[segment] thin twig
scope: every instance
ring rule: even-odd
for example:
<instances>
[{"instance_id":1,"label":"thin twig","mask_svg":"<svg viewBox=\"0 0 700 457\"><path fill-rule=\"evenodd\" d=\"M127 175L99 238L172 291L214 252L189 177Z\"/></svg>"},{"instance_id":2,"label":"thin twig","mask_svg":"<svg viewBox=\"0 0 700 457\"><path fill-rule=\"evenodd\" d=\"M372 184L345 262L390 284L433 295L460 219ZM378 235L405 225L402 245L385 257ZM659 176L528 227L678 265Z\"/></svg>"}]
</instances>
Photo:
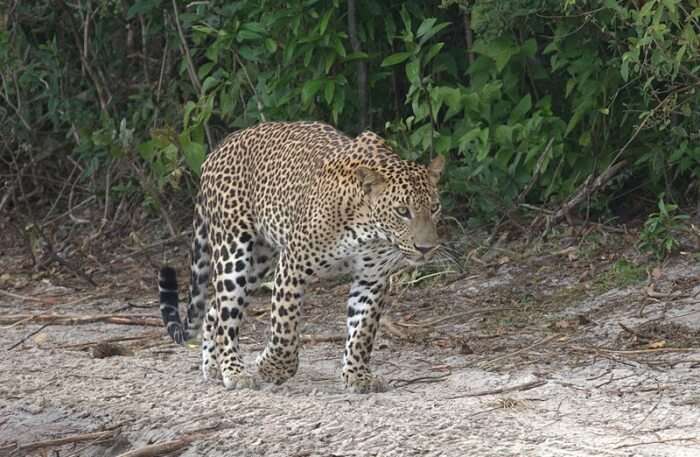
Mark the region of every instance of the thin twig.
<instances>
[{"instance_id":1,"label":"thin twig","mask_svg":"<svg viewBox=\"0 0 700 457\"><path fill-rule=\"evenodd\" d=\"M263 122L267 122L265 116L263 112L263 106L260 98L254 85L253 84L246 67L245 66L240 59L237 53L234 53L234 57L238 64L242 69L247 82L251 89L254 95L260 118Z\"/></svg>"},{"instance_id":2,"label":"thin twig","mask_svg":"<svg viewBox=\"0 0 700 457\"><path fill-rule=\"evenodd\" d=\"M612 354L628 355L661 352L693 352L700 351L700 348L671 348L667 347L632 350L615 350L595 347L575 346L571 346L572 350L580 352L598 352Z\"/></svg>"},{"instance_id":3,"label":"thin twig","mask_svg":"<svg viewBox=\"0 0 700 457\"><path fill-rule=\"evenodd\" d=\"M641 334L634 330L628 327L623 324L618 322L618 325L625 331L644 341L649 341L653 339L652 337Z\"/></svg>"},{"instance_id":4,"label":"thin twig","mask_svg":"<svg viewBox=\"0 0 700 457\"><path fill-rule=\"evenodd\" d=\"M359 129L363 130L368 127L368 102L367 79L367 63L362 59L358 59L356 64L357 72L358 97L359 119ZM361 53L361 45L358 36L357 27L356 0L348 0L347 7L348 33L353 52L357 53Z\"/></svg>"},{"instance_id":5,"label":"thin twig","mask_svg":"<svg viewBox=\"0 0 700 457\"><path fill-rule=\"evenodd\" d=\"M401 388L412 384L423 383L432 383L441 382L447 379L452 373L448 373L443 375L437 376L426 376L408 379L393 379L390 381L391 385L395 388Z\"/></svg>"},{"instance_id":6,"label":"thin twig","mask_svg":"<svg viewBox=\"0 0 700 457\"><path fill-rule=\"evenodd\" d=\"M172 237L177 236L177 232L174 227L172 220L161 200L159 194L146 175L142 168L138 166L135 160L130 160L129 163L140 179L142 188L157 202L161 215Z\"/></svg>"},{"instance_id":7,"label":"thin twig","mask_svg":"<svg viewBox=\"0 0 700 457\"><path fill-rule=\"evenodd\" d=\"M199 97L203 97L203 90L198 78L186 40L180 24L177 4L176 0L172 0L172 5L174 13L174 19L176 27L180 40L183 53L185 57L186 65L191 82L196 90ZM203 124L209 147L212 152L214 145L212 137L207 121Z\"/></svg>"},{"instance_id":8,"label":"thin twig","mask_svg":"<svg viewBox=\"0 0 700 457\"><path fill-rule=\"evenodd\" d=\"M84 206L93 201L96 200L96 195L92 195L82 202L71 208L65 212L61 214L56 216L48 221L45 222L41 225L45 227L48 225L66 216L72 217L70 218L73 220L77 219L72 214L73 210L77 209ZM84 223L81 219L81 223Z\"/></svg>"},{"instance_id":9,"label":"thin twig","mask_svg":"<svg viewBox=\"0 0 700 457\"><path fill-rule=\"evenodd\" d=\"M0 289L0 294L5 296L22 300L35 302L44 304L55 305L55 301L49 298L39 298L28 296L21 295Z\"/></svg>"},{"instance_id":10,"label":"thin twig","mask_svg":"<svg viewBox=\"0 0 700 457\"><path fill-rule=\"evenodd\" d=\"M57 346L54 348L59 349L63 349L82 350L94 346L104 344L145 340L162 337L163 332L157 331L149 332L138 336L120 337L109 338L100 340L81 343L76 343Z\"/></svg>"},{"instance_id":11,"label":"thin twig","mask_svg":"<svg viewBox=\"0 0 700 457\"><path fill-rule=\"evenodd\" d=\"M341 342L346 340L346 336L342 334L338 335L319 336L309 335L301 335L301 341L305 343L320 343Z\"/></svg>"},{"instance_id":12,"label":"thin twig","mask_svg":"<svg viewBox=\"0 0 700 457\"><path fill-rule=\"evenodd\" d=\"M119 261L135 256L141 255L150 250L156 248L177 242L183 238L192 234L191 228L178 234L167 239L163 240L144 246L133 252L116 257L111 260L109 264L113 264Z\"/></svg>"},{"instance_id":13,"label":"thin twig","mask_svg":"<svg viewBox=\"0 0 700 457\"><path fill-rule=\"evenodd\" d=\"M394 322L398 325L406 327L430 327L445 321L451 321L455 319L475 314L514 310L516 308L503 308L501 307L497 308L491 307L493 308L482 308L453 314L415 323L403 322Z\"/></svg>"},{"instance_id":14,"label":"thin twig","mask_svg":"<svg viewBox=\"0 0 700 457\"><path fill-rule=\"evenodd\" d=\"M523 391L528 390L542 386L548 383L544 380L536 380L512 386L494 389L493 390L481 391L473 393L469 393L461 395L442 398L442 400L451 400L460 398L493 395L511 392L516 391Z\"/></svg>"},{"instance_id":15,"label":"thin twig","mask_svg":"<svg viewBox=\"0 0 700 457\"><path fill-rule=\"evenodd\" d=\"M592 175L588 177L573 196L566 202L560 208L549 220L550 225L559 221L565 217L578 205L609 182L611 178L615 176L620 169L627 165L627 161L623 160L622 161L612 164L602 173L594 179Z\"/></svg>"},{"instance_id":16,"label":"thin twig","mask_svg":"<svg viewBox=\"0 0 700 457\"><path fill-rule=\"evenodd\" d=\"M45 322L54 325L75 325L102 322L123 325L133 325L161 327L163 325L160 319L142 315L121 315L115 314L84 316L74 315L38 314L34 315L20 314L16 315L0 316L0 325L8 325L20 321L27 321L24 323L41 323Z\"/></svg>"},{"instance_id":17,"label":"thin twig","mask_svg":"<svg viewBox=\"0 0 700 457\"><path fill-rule=\"evenodd\" d=\"M190 432L180 438L166 442L149 445L142 448L133 450L121 454L117 457L155 457L168 454L187 446L197 439L203 438L224 429L233 427L235 424L224 426L217 425L196 431Z\"/></svg>"},{"instance_id":18,"label":"thin twig","mask_svg":"<svg viewBox=\"0 0 700 457\"><path fill-rule=\"evenodd\" d=\"M14 455L27 455L29 452L40 449L62 446L66 444L88 441L101 440L111 438L119 431L117 430L111 430L107 431L96 432L74 435L70 435L65 437L40 441L23 445L19 445L15 450Z\"/></svg>"},{"instance_id":19,"label":"thin twig","mask_svg":"<svg viewBox=\"0 0 700 457\"><path fill-rule=\"evenodd\" d=\"M661 440L633 443L616 446L614 449L618 449L632 447L647 445L655 444L659 444L671 442L682 441L695 441L700 440L700 436L690 436L692 437L673 438Z\"/></svg>"},{"instance_id":20,"label":"thin twig","mask_svg":"<svg viewBox=\"0 0 700 457\"><path fill-rule=\"evenodd\" d=\"M516 351L484 362L484 365L488 365L493 363L519 354L527 351L543 344L547 343L556 338L560 336L558 334L554 334L547 337L541 339L531 345L528 346Z\"/></svg>"},{"instance_id":21,"label":"thin twig","mask_svg":"<svg viewBox=\"0 0 700 457\"><path fill-rule=\"evenodd\" d=\"M40 332L45 328L52 324L48 323L41 326L37 329L31 332L21 339L16 343L7 349L8 352L14 349L19 346L26 341L26 340Z\"/></svg>"}]
</instances>

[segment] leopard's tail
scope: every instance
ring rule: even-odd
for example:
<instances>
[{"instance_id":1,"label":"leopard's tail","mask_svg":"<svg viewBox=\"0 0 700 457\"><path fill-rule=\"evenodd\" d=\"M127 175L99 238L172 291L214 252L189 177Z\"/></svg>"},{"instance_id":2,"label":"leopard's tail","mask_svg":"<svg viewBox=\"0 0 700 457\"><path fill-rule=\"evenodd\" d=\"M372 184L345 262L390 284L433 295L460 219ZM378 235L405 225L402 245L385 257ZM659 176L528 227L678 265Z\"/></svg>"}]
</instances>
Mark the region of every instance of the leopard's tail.
<instances>
[{"instance_id":1,"label":"leopard's tail","mask_svg":"<svg viewBox=\"0 0 700 457\"><path fill-rule=\"evenodd\" d=\"M195 338L201 330L204 317L206 313L207 295L210 267L210 253L208 235L208 223L198 196L198 201L195 207L193 223L193 235L191 247L191 266L190 297L186 315L181 318L178 308L178 289L176 271L171 267L167 266L161 267L159 280L160 302L160 309L163 320L169 334L176 343L183 344L188 340Z\"/></svg>"},{"instance_id":2,"label":"leopard's tail","mask_svg":"<svg viewBox=\"0 0 700 457\"><path fill-rule=\"evenodd\" d=\"M182 344L190 338L188 330L182 323L178 309L178 288L175 268L167 266L161 267L159 278L159 298L161 315L168 332L172 339L178 344Z\"/></svg>"}]
</instances>

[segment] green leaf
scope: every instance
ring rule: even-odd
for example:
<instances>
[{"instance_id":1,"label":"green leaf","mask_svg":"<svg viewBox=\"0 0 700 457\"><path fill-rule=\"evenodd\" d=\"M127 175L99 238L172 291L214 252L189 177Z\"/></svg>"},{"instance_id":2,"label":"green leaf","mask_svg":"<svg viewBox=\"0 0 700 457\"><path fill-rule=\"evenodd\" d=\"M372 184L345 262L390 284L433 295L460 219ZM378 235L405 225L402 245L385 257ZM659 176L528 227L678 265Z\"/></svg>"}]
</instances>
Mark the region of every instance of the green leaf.
<instances>
[{"instance_id":1,"label":"green leaf","mask_svg":"<svg viewBox=\"0 0 700 457\"><path fill-rule=\"evenodd\" d=\"M433 27L433 26L437 21L437 19L433 17L429 18L427 18L423 21L419 27L417 32L416 33L416 37L420 38L421 37L430 31Z\"/></svg>"},{"instance_id":2,"label":"green leaf","mask_svg":"<svg viewBox=\"0 0 700 457\"><path fill-rule=\"evenodd\" d=\"M253 41L258 40L263 37L260 34L256 32L244 29L242 29L238 32L237 36L237 40L240 42L245 41Z\"/></svg>"},{"instance_id":3,"label":"green leaf","mask_svg":"<svg viewBox=\"0 0 700 457\"><path fill-rule=\"evenodd\" d=\"M345 97L346 99L345 91L345 87L339 86L336 91L333 102L332 114L334 119L334 123L338 123L338 116L343 113L345 104Z\"/></svg>"},{"instance_id":4,"label":"green leaf","mask_svg":"<svg viewBox=\"0 0 700 457\"><path fill-rule=\"evenodd\" d=\"M254 33L263 35L267 33L267 30L265 26L264 26L258 22L247 22L241 26L242 29L247 30Z\"/></svg>"},{"instance_id":5,"label":"green leaf","mask_svg":"<svg viewBox=\"0 0 700 457\"><path fill-rule=\"evenodd\" d=\"M324 35L329 23L329 21L331 17L334 10L333 9L329 9L324 15L321 20L320 23L320 27L319 29L320 35Z\"/></svg>"},{"instance_id":6,"label":"green leaf","mask_svg":"<svg viewBox=\"0 0 700 457\"><path fill-rule=\"evenodd\" d=\"M509 125L500 125L495 128L494 134L494 138L497 143L503 146L508 146L512 145L514 127Z\"/></svg>"},{"instance_id":7,"label":"green leaf","mask_svg":"<svg viewBox=\"0 0 700 457\"><path fill-rule=\"evenodd\" d=\"M334 45L335 46L335 50L338 55L344 58L348 55L347 54L341 39L337 38Z\"/></svg>"},{"instance_id":8,"label":"green leaf","mask_svg":"<svg viewBox=\"0 0 700 457\"><path fill-rule=\"evenodd\" d=\"M214 62L207 62L199 67L197 73L199 79L201 80L207 76L208 76L215 64Z\"/></svg>"},{"instance_id":9,"label":"green leaf","mask_svg":"<svg viewBox=\"0 0 700 457\"><path fill-rule=\"evenodd\" d=\"M315 80L310 80L305 83L302 90L302 103L307 106L313 99L316 94L321 88L325 80L317 79Z\"/></svg>"},{"instance_id":10,"label":"green leaf","mask_svg":"<svg viewBox=\"0 0 700 457\"><path fill-rule=\"evenodd\" d=\"M213 76L210 76L206 78L202 84L202 90L204 94L207 94L210 90L211 89L215 87L220 83L219 79Z\"/></svg>"},{"instance_id":11,"label":"green leaf","mask_svg":"<svg viewBox=\"0 0 700 457\"><path fill-rule=\"evenodd\" d=\"M408 63L405 67L407 77L409 81L415 86L420 86L420 61L417 59Z\"/></svg>"},{"instance_id":12,"label":"green leaf","mask_svg":"<svg viewBox=\"0 0 700 457\"><path fill-rule=\"evenodd\" d=\"M440 42L432 45L430 49L426 52L423 62L425 63L423 64L428 64L440 51L444 46L444 42Z\"/></svg>"},{"instance_id":13,"label":"green leaf","mask_svg":"<svg viewBox=\"0 0 700 457\"><path fill-rule=\"evenodd\" d=\"M196 104L192 101L188 101L185 105L183 115L183 128L187 130L190 119L190 115L192 111L196 108Z\"/></svg>"},{"instance_id":14,"label":"green leaf","mask_svg":"<svg viewBox=\"0 0 700 457\"><path fill-rule=\"evenodd\" d=\"M324 91L324 97L327 104L330 105L332 103L335 90L335 83L333 80L329 80L325 82Z\"/></svg>"},{"instance_id":15,"label":"green leaf","mask_svg":"<svg viewBox=\"0 0 700 457\"><path fill-rule=\"evenodd\" d=\"M197 176L201 175L201 167L206 157L206 148L203 144L195 142L188 142L183 145L183 151L186 162L188 166Z\"/></svg>"},{"instance_id":16,"label":"green leaf","mask_svg":"<svg viewBox=\"0 0 700 457\"><path fill-rule=\"evenodd\" d=\"M421 34L420 27L416 37L420 38L419 45L423 45L434 36L451 24L448 22L444 22L434 26L431 25L430 29ZM421 27L426 23L424 22Z\"/></svg>"},{"instance_id":17,"label":"green leaf","mask_svg":"<svg viewBox=\"0 0 700 457\"><path fill-rule=\"evenodd\" d=\"M448 135L439 135L435 142L435 151L439 154L447 154L452 147L452 136Z\"/></svg>"},{"instance_id":18,"label":"green leaf","mask_svg":"<svg viewBox=\"0 0 700 457\"><path fill-rule=\"evenodd\" d=\"M332 52L327 52L325 56L324 57L324 70L325 74L329 74L332 67L335 62L336 56L336 54Z\"/></svg>"},{"instance_id":19,"label":"green leaf","mask_svg":"<svg viewBox=\"0 0 700 457\"><path fill-rule=\"evenodd\" d=\"M391 55L387 57L382 61L381 66L384 67L396 65L401 63L407 60L414 53L410 52L400 52Z\"/></svg>"},{"instance_id":20,"label":"green leaf","mask_svg":"<svg viewBox=\"0 0 700 457\"><path fill-rule=\"evenodd\" d=\"M368 54L364 52L353 52L345 57L343 60L344 62L348 62L356 60L365 60L369 58Z\"/></svg>"},{"instance_id":21,"label":"green leaf","mask_svg":"<svg viewBox=\"0 0 700 457\"><path fill-rule=\"evenodd\" d=\"M524 42L521 46L521 51L526 57L531 58L535 56L537 49L537 43L534 38L530 38Z\"/></svg>"},{"instance_id":22,"label":"green leaf","mask_svg":"<svg viewBox=\"0 0 700 457\"><path fill-rule=\"evenodd\" d=\"M506 65L507 65L511 58L519 53L519 46L511 39L503 37L488 41L482 40L478 40L474 43L473 50L475 52L486 56L494 60L498 71L501 72Z\"/></svg>"},{"instance_id":23,"label":"green leaf","mask_svg":"<svg viewBox=\"0 0 700 457\"><path fill-rule=\"evenodd\" d=\"M128 10L126 16L127 20L131 19L135 16L149 12L158 6L159 0L140 0L133 4Z\"/></svg>"},{"instance_id":24,"label":"green leaf","mask_svg":"<svg viewBox=\"0 0 700 457\"><path fill-rule=\"evenodd\" d=\"M270 53L272 53L276 52L278 45L277 47L277 42L270 38L266 38L265 41L265 46Z\"/></svg>"},{"instance_id":25,"label":"green leaf","mask_svg":"<svg viewBox=\"0 0 700 457\"><path fill-rule=\"evenodd\" d=\"M531 98L530 94L526 94L511 111L510 120L513 121L519 121L525 118L525 115L528 113L532 106Z\"/></svg>"}]
</instances>

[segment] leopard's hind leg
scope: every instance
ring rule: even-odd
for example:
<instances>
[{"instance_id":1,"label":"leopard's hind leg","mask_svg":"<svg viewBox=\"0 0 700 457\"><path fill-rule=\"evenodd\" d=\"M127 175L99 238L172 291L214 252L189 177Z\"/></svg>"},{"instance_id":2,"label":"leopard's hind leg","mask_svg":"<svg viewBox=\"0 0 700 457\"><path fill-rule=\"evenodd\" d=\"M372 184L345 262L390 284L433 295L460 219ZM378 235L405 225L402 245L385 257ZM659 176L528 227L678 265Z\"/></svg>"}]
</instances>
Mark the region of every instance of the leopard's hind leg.
<instances>
[{"instance_id":1,"label":"leopard's hind leg","mask_svg":"<svg viewBox=\"0 0 700 457\"><path fill-rule=\"evenodd\" d=\"M220 379L220 375L217 360L217 349L213 339L218 323L216 311L212 306L207 313L207 292L210 274L211 251L209 241L209 227L201 204L198 202L195 207L195 213L193 221L193 235L191 251L191 265L190 302L188 308L186 324L193 338L202 328L202 371L205 379ZM206 313L206 323L202 324Z\"/></svg>"},{"instance_id":2,"label":"leopard's hind leg","mask_svg":"<svg viewBox=\"0 0 700 457\"><path fill-rule=\"evenodd\" d=\"M227 388L246 387L255 387L254 379L245 369L239 346L239 339L241 326L247 306L249 293L261 281L255 274L254 249L257 241L257 234L250 229L253 225L248 217L239 214L234 224L210 226L209 238L212 243L212 256L214 271L215 301L216 317L218 324L215 328L214 340L216 357L222 376L224 384Z\"/></svg>"}]
</instances>

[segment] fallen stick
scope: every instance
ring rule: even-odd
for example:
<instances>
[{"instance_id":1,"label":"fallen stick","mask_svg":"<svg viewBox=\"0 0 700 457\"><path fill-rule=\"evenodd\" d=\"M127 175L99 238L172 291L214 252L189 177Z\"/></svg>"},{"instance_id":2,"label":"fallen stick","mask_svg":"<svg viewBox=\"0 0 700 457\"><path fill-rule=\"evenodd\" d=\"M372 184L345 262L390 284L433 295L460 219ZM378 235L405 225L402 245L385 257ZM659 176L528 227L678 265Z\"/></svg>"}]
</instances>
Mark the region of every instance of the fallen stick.
<instances>
[{"instance_id":1,"label":"fallen stick","mask_svg":"<svg viewBox=\"0 0 700 457\"><path fill-rule=\"evenodd\" d=\"M700 351L700 348L691 347L689 348L670 348L666 347L634 350L616 350L593 347L575 346L571 346L571 349L580 352L599 352L613 354L619 354L623 355L628 354L638 354L658 352L696 352Z\"/></svg>"},{"instance_id":2,"label":"fallen stick","mask_svg":"<svg viewBox=\"0 0 700 457\"><path fill-rule=\"evenodd\" d=\"M529 350L546 343L560 336L561 335L555 334L541 339L531 345L525 347L513 352L484 362L484 365L488 365L494 362L514 356Z\"/></svg>"},{"instance_id":3,"label":"fallen stick","mask_svg":"<svg viewBox=\"0 0 700 457\"><path fill-rule=\"evenodd\" d=\"M213 427L209 427L196 431L189 432L182 437L177 439L161 443L154 444L122 453L117 457L155 457L171 453L187 446L197 439L203 438L224 429L231 428L233 425L223 427L219 425Z\"/></svg>"},{"instance_id":4,"label":"fallen stick","mask_svg":"<svg viewBox=\"0 0 700 457\"><path fill-rule=\"evenodd\" d=\"M55 300L51 298L45 298L45 299L28 296L21 295L6 291L0 289L0 294L8 297L23 300L52 305L56 304Z\"/></svg>"},{"instance_id":5,"label":"fallen stick","mask_svg":"<svg viewBox=\"0 0 700 457\"><path fill-rule=\"evenodd\" d=\"M174 243L179 242L183 238L192 234L191 230L187 230L178 234L167 239L152 243L137 249L130 253L115 257L109 262L112 264L128 258L142 255L152 249L168 245Z\"/></svg>"},{"instance_id":6,"label":"fallen stick","mask_svg":"<svg viewBox=\"0 0 700 457\"><path fill-rule=\"evenodd\" d=\"M395 388L401 388L407 386L411 384L422 383L430 383L441 382L447 379L452 373L448 373L443 375L437 376L426 376L409 379L391 379L390 384Z\"/></svg>"},{"instance_id":7,"label":"fallen stick","mask_svg":"<svg viewBox=\"0 0 700 457\"><path fill-rule=\"evenodd\" d=\"M0 317L0 325L10 325L20 321L26 321L23 323L49 323L53 325L75 325L102 322L123 325L135 325L160 327L163 325L161 319L139 315L116 315L112 314L106 315L86 316L64 315L32 315L23 314L21 315L13 315Z\"/></svg>"},{"instance_id":8,"label":"fallen stick","mask_svg":"<svg viewBox=\"0 0 700 457\"><path fill-rule=\"evenodd\" d=\"M16 343L7 349L8 352L14 349L19 346L31 337L40 332L45 328L52 324L48 323L39 327L38 329L31 332L21 339Z\"/></svg>"},{"instance_id":9,"label":"fallen stick","mask_svg":"<svg viewBox=\"0 0 700 457\"><path fill-rule=\"evenodd\" d=\"M32 451L45 448L62 446L66 444L69 444L88 441L97 441L113 437L117 430L110 430L108 431L96 432L76 435L72 435L60 438L53 439L35 442L22 445L18 445L14 452L14 455L26 455Z\"/></svg>"},{"instance_id":10,"label":"fallen stick","mask_svg":"<svg viewBox=\"0 0 700 457\"><path fill-rule=\"evenodd\" d=\"M162 336L164 332L149 332L139 336L121 337L108 338L102 340L62 345L54 347L54 349L67 349L82 350L96 345L122 342L146 340L153 338L158 338Z\"/></svg>"},{"instance_id":11,"label":"fallen stick","mask_svg":"<svg viewBox=\"0 0 700 457\"><path fill-rule=\"evenodd\" d=\"M336 342L340 342L345 341L346 337L345 335L333 335L321 336L305 335L301 335L301 341L305 343L313 343Z\"/></svg>"},{"instance_id":12,"label":"fallen stick","mask_svg":"<svg viewBox=\"0 0 700 457\"><path fill-rule=\"evenodd\" d=\"M614 449L619 449L640 446L665 443L681 441L700 441L700 434L699 436L695 436L678 438L674 438L659 440L643 442L633 443L620 445L615 447Z\"/></svg>"},{"instance_id":13,"label":"fallen stick","mask_svg":"<svg viewBox=\"0 0 700 457\"><path fill-rule=\"evenodd\" d=\"M186 437L163 443L150 445L142 448L133 450L119 455L118 457L155 457L171 453L187 446L197 438L192 436L190 437Z\"/></svg>"},{"instance_id":14,"label":"fallen stick","mask_svg":"<svg viewBox=\"0 0 700 457\"><path fill-rule=\"evenodd\" d=\"M627 165L627 161L624 160L610 165L600 174L593 179L593 175L589 176L570 199L562 205L558 211L553 216L546 216L549 226L554 224L566 217L578 205L607 184L617 173L622 168ZM540 219L536 218L530 226L534 226Z\"/></svg>"},{"instance_id":15,"label":"fallen stick","mask_svg":"<svg viewBox=\"0 0 700 457\"><path fill-rule=\"evenodd\" d=\"M54 306L68 306L77 304L90 299L94 299L101 298L105 294L99 295L93 295L85 296L75 300L69 302L63 303L59 303L56 297L51 296L45 297L35 297L22 295L2 290L0 290L0 295L2 295L21 300L34 302Z\"/></svg>"},{"instance_id":16,"label":"fallen stick","mask_svg":"<svg viewBox=\"0 0 700 457\"><path fill-rule=\"evenodd\" d=\"M490 308L484 308L467 311L423 321L415 323L396 321L395 324L406 327L425 327L432 326L450 320L475 314L484 313L503 311L509 311L517 308L500 308L492 307Z\"/></svg>"},{"instance_id":17,"label":"fallen stick","mask_svg":"<svg viewBox=\"0 0 700 457\"><path fill-rule=\"evenodd\" d=\"M511 392L516 391L521 391L528 390L545 385L548 382L544 380L536 380L513 386L500 388L491 390L465 394L457 396L443 398L440 400L449 400L467 397L473 397L480 396L493 395Z\"/></svg>"},{"instance_id":18,"label":"fallen stick","mask_svg":"<svg viewBox=\"0 0 700 457\"><path fill-rule=\"evenodd\" d=\"M618 325L625 331L642 340L647 342L652 340L653 338L649 336L645 335L642 334L630 328L619 322L618 321Z\"/></svg>"}]
</instances>

